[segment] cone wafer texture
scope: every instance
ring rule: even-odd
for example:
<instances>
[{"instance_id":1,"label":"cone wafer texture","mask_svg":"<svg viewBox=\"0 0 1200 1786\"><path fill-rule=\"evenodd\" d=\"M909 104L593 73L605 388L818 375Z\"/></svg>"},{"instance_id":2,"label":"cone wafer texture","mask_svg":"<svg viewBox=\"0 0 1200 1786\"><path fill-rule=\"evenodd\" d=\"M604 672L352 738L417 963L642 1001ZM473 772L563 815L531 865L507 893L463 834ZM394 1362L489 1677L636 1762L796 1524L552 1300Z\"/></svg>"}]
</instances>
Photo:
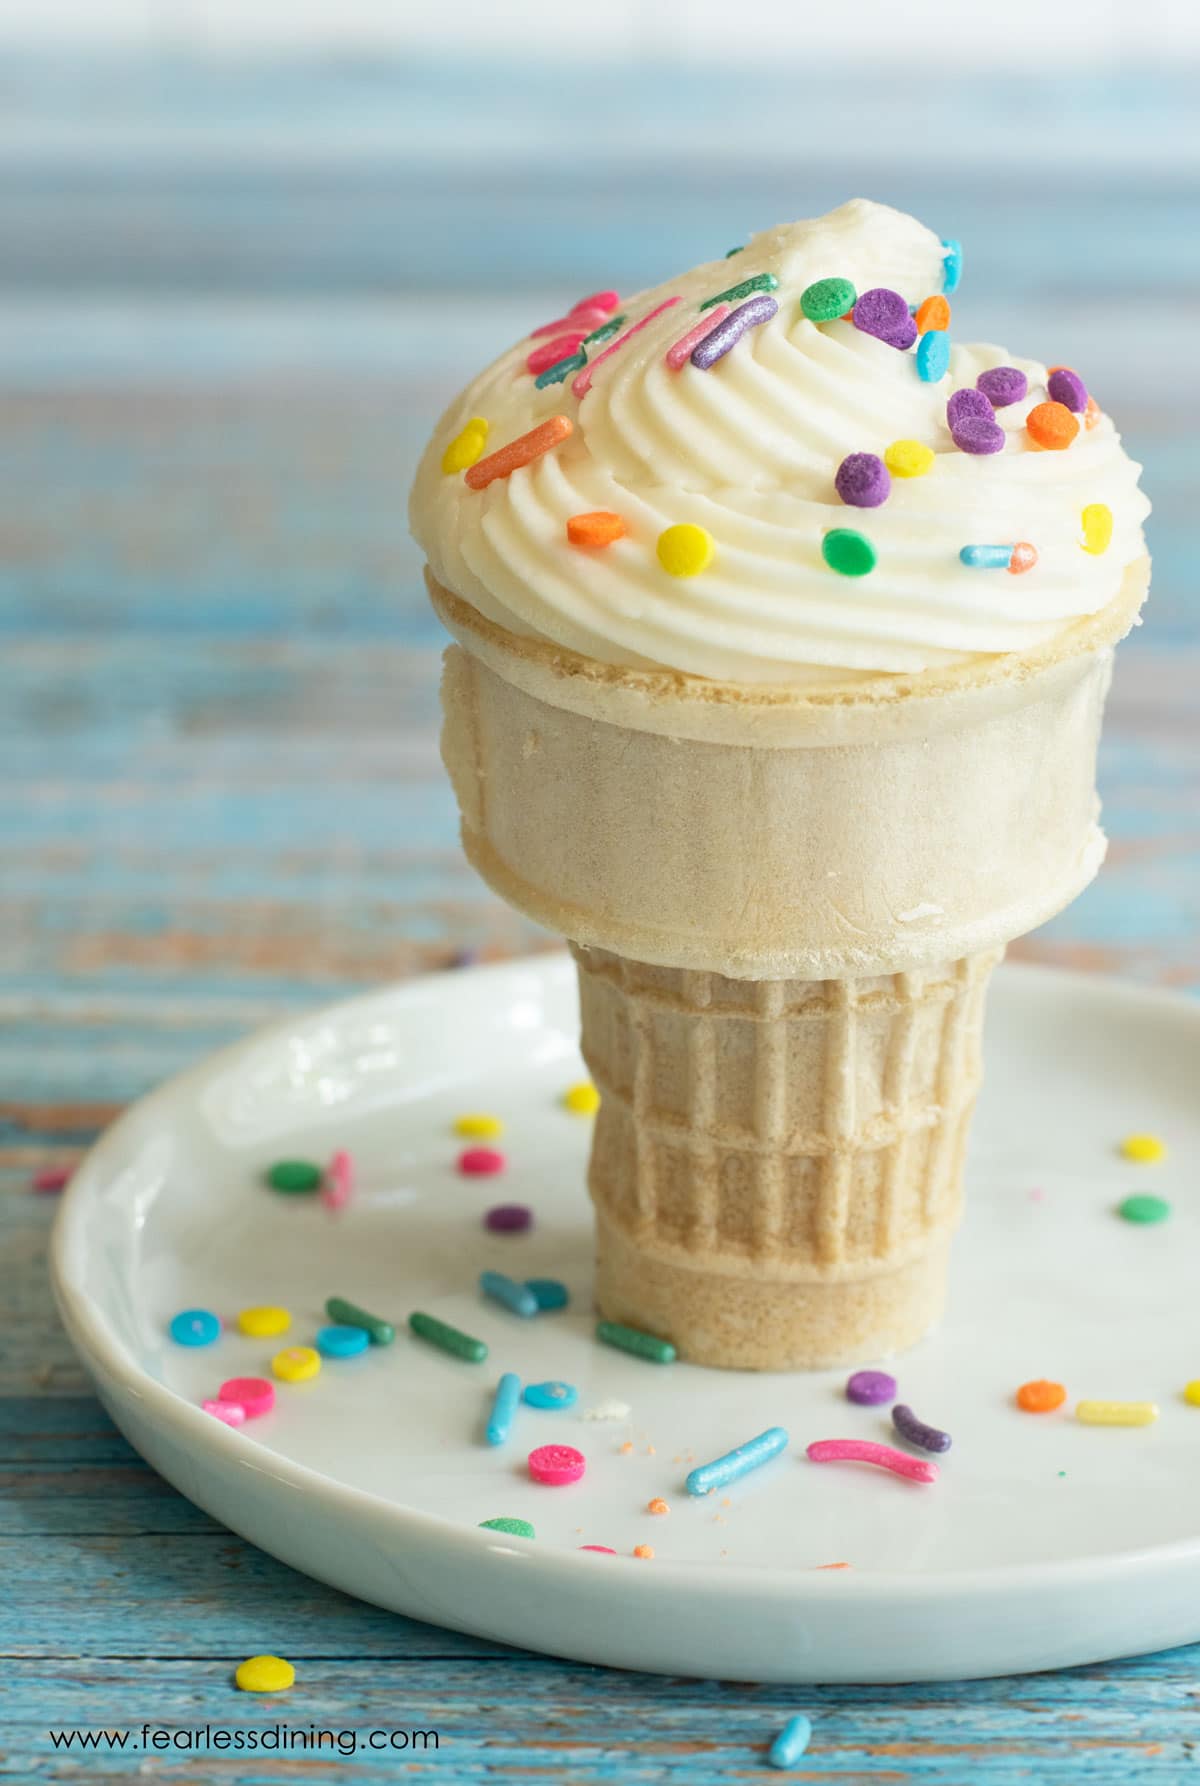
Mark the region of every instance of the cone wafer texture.
<instances>
[{"instance_id":1,"label":"cone wafer texture","mask_svg":"<svg viewBox=\"0 0 1200 1786\"><path fill-rule=\"evenodd\" d=\"M939 1314L946 1252L959 1215L967 1131L981 1077L981 1032L986 987L999 952L989 952L921 972L829 981L749 981L633 963L600 950L577 949L585 1057L602 1095L589 1176L599 1233L597 1295L602 1314L666 1334L693 1361L748 1368L808 1367L858 1360L916 1339Z\"/></svg>"}]
</instances>

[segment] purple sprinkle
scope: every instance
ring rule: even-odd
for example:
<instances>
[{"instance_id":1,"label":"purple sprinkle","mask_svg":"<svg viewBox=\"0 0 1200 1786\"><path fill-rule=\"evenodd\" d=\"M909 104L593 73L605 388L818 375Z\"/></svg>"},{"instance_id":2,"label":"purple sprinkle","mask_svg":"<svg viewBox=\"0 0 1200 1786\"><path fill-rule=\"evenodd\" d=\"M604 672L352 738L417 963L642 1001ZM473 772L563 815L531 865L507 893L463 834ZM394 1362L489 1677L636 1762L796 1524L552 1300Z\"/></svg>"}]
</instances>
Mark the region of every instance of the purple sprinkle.
<instances>
[{"instance_id":1,"label":"purple sprinkle","mask_svg":"<svg viewBox=\"0 0 1200 1786\"><path fill-rule=\"evenodd\" d=\"M920 1421L906 1404L896 1404L892 1410L893 1424L901 1436L911 1444L929 1452L944 1453L951 1448L952 1440L950 1434Z\"/></svg>"},{"instance_id":2,"label":"purple sprinkle","mask_svg":"<svg viewBox=\"0 0 1200 1786\"><path fill-rule=\"evenodd\" d=\"M1060 367L1050 374L1047 383L1047 389L1050 400L1061 403L1074 413L1082 413L1087 409L1088 395L1086 387L1077 374L1068 368Z\"/></svg>"},{"instance_id":3,"label":"purple sprinkle","mask_svg":"<svg viewBox=\"0 0 1200 1786\"><path fill-rule=\"evenodd\" d=\"M954 392L948 400L946 408L947 421L951 431L962 421L970 417L978 417L993 422L993 406L981 390L966 388Z\"/></svg>"},{"instance_id":4,"label":"purple sprinkle","mask_svg":"<svg viewBox=\"0 0 1200 1786\"><path fill-rule=\"evenodd\" d=\"M875 1370L861 1370L851 1375L846 1384L846 1398L859 1405L872 1406L895 1400L898 1385L895 1378L886 1372Z\"/></svg>"},{"instance_id":5,"label":"purple sprinkle","mask_svg":"<svg viewBox=\"0 0 1200 1786\"><path fill-rule=\"evenodd\" d=\"M882 460L874 454L861 452L849 455L841 463L835 476L835 487L844 504L864 508L875 508L885 502L890 492L891 484L890 476Z\"/></svg>"},{"instance_id":6,"label":"purple sprinkle","mask_svg":"<svg viewBox=\"0 0 1200 1786\"><path fill-rule=\"evenodd\" d=\"M1005 430L996 423L979 416L968 415L952 427L951 432L955 444L961 451L973 455L988 455L1002 451L1006 442Z\"/></svg>"},{"instance_id":7,"label":"purple sprinkle","mask_svg":"<svg viewBox=\"0 0 1200 1786\"><path fill-rule=\"evenodd\" d=\"M862 294L855 303L852 314L854 325L861 331L873 336L902 351L911 347L917 336L917 329L907 303L900 294L888 288L874 288Z\"/></svg>"},{"instance_id":8,"label":"purple sprinkle","mask_svg":"<svg viewBox=\"0 0 1200 1786\"><path fill-rule=\"evenodd\" d=\"M528 1206L517 1204L502 1204L491 1208L485 1213L484 1224L489 1231L501 1233L513 1233L525 1231L533 1225L533 1212Z\"/></svg>"},{"instance_id":9,"label":"purple sprinkle","mask_svg":"<svg viewBox=\"0 0 1200 1786\"><path fill-rule=\"evenodd\" d=\"M757 294L736 308L703 337L691 354L691 363L701 370L707 370L732 349L747 329L770 320L778 311L778 302L767 294Z\"/></svg>"},{"instance_id":10,"label":"purple sprinkle","mask_svg":"<svg viewBox=\"0 0 1200 1786\"><path fill-rule=\"evenodd\" d=\"M1009 366L1000 366L981 373L977 380L977 389L985 394L993 408L1002 408L1023 400L1027 394L1028 384L1026 374L1017 368Z\"/></svg>"}]
</instances>

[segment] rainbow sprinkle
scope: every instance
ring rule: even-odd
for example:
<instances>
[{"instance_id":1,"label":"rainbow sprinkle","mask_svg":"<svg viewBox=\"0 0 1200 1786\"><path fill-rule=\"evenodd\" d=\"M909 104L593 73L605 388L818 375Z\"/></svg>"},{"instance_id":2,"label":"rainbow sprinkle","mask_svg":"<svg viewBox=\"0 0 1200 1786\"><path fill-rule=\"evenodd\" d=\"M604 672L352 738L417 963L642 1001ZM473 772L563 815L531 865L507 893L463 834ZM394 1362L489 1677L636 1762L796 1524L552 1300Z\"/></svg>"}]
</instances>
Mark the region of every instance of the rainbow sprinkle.
<instances>
[{"instance_id":1,"label":"rainbow sprinkle","mask_svg":"<svg viewBox=\"0 0 1200 1786\"><path fill-rule=\"evenodd\" d=\"M595 370L616 352L634 335L644 328L659 315L681 301L678 295L665 300L625 331L575 377L571 387L573 395L581 399L590 389Z\"/></svg>"}]
</instances>

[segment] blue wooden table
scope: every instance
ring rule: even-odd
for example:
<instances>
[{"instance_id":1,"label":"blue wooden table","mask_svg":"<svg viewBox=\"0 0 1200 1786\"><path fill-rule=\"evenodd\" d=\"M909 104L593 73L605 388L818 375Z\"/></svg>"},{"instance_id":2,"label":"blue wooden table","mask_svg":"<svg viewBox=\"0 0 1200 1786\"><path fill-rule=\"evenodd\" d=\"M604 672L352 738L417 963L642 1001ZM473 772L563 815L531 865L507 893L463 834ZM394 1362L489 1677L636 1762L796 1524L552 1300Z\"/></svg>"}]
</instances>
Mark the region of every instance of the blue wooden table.
<instances>
[{"instance_id":1,"label":"blue wooden table","mask_svg":"<svg viewBox=\"0 0 1200 1786\"><path fill-rule=\"evenodd\" d=\"M917 69L901 96L889 78L774 70L733 86L726 75L335 65L61 61L0 66L8 106L0 137L0 1098L0 1776L24 1783L85 1778L327 1786L408 1778L710 1783L761 1777L768 1739L795 1708L815 1720L803 1779L878 1782L1157 1781L1184 1777L1197 1735L1199 1651L1037 1678L928 1688L770 1690L624 1675L550 1662L384 1614L313 1584L231 1537L168 1488L122 1443L91 1396L48 1303L44 1255L53 1199L29 1194L34 1168L73 1158L132 1096L261 1020L399 975L449 968L466 947L496 958L548 942L488 896L464 865L435 743L439 633L424 604L403 509L415 454L449 394L492 353L584 289L646 282L733 244L748 230L866 191L910 208L968 245L956 327L1081 367L1145 464L1158 575L1147 626L1123 648L1100 767L1112 855L1100 883L1017 953L1195 992L1200 986L1200 805L1195 688L1200 671L1195 502L1200 442L1192 337L1200 252L1187 82L1169 75L1103 79L958 82ZM340 1731L437 1729L439 1749L314 1756L55 1750L49 1731L244 1728L273 1719ZM235 1662L266 1649L297 1663L299 1687L267 1708L230 1689ZM1049 138L1012 130L1013 95L1055 119Z\"/></svg>"}]
</instances>

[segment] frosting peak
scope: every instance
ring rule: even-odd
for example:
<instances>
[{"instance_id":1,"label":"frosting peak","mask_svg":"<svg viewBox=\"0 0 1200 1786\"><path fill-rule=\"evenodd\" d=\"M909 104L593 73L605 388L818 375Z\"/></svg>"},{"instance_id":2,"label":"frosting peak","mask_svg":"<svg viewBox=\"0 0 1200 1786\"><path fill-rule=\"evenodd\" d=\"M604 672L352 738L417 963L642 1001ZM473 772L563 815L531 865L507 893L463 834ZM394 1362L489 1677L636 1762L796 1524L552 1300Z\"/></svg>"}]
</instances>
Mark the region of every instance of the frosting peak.
<instances>
[{"instance_id":1,"label":"frosting peak","mask_svg":"<svg viewBox=\"0 0 1200 1786\"><path fill-rule=\"evenodd\" d=\"M546 638L609 664L667 667L720 680L805 684L837 677L921 670L981 655L1032 649L1116 597L1127 565L1145 551L1140 528L1149 507L1111 421L1092 406L1084 419L1085 385L987 345L950 345L944 292L957 281L957 258L932 231L891 208L856 199L824 217L761 232L739 251L620 303L618 328L605 292L510 349L451 405L422 460L412 494L412 528L439 580L512 632ZM666 530L687 530L691 554L658 549ZM558 339L561 362L539 350ZM608 524L567 526L601 513Z\"/></svg>"}]
</instances>

